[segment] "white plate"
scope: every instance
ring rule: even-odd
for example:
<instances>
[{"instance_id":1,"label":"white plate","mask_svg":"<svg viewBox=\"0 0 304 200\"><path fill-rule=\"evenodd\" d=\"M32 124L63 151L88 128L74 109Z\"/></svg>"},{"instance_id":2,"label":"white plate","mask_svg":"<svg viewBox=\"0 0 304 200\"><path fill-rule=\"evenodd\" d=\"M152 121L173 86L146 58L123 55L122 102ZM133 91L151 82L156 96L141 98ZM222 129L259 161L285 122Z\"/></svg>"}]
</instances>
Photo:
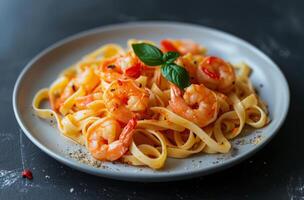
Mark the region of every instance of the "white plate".
<instances>
[{"instance_id":1,"label":"white plate","mask_svg":"<svg viewBox=\"0 0 304 200\"><path fill-rule=\"evenodd\" d=\"M42 150L57 160L69 166L91 174L117 179L133 181L165 181L188 178L208 174L233 165L251 155L263 146L271 139L282 124L288 111L289 103L289 91L287 82L279 68L264 54L256 48L244 41L229 34L206 27L174 22L139 22L106 26L81 33L63 40L51 46L35 57L25 68L20 75L15 85L13 96L14 111L19 124L29 139ZM41 88L48 87L61 71L75 62L87 53L106 43L117 43L126 47L126 41L131 38L146 39L158 42L164 38L189 38L207 47L209 54L220 56L233 63L244 61L252 67L253 71L251 79L262 97L269 105L271 123L263 129L249 131L247 134L243 134L232 142L233 146L231 153L210 155L202 154L183 159L168 159L164 169L156 171L146 168L133 167L123 164L114 164L106 162L102 164L103 168L97 168L82 163L70 157L67 153L81 147L60 135L59 131L47 122L33 115L31 103L36 92Z\"/></svg>"}]
</instances>

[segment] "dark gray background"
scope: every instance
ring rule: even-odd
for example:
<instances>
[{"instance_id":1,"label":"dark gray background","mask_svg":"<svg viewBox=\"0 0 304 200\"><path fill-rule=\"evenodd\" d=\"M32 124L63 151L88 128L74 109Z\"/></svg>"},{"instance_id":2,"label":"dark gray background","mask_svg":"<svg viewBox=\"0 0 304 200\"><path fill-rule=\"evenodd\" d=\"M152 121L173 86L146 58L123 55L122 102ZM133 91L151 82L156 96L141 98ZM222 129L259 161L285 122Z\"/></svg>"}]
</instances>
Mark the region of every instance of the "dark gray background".
<instances>
[{"instance_id":1,"label":"dark gray background","mask_svg":"<svg viewBox=\"0 0 304 200\"><path fill-rule=\"evenodd\" d=\"M304 41L303 36L304 28L303 1L261 1L195 1L191 0L181 1L167 1L163 0L151 1L136 1L132 0L118 1L89 1L19 0L0 0L0 124L0 199L62 199L66 198L77 199L122 199L187 199L191 198L224 199L256 199L304 199L304 143L303 123L301 117L304 107L304 77L303 55L304 49ZM73 170L59 163L42 152L30 142L22 132L15 119L11 102L14 83L17 77L27 62L42 50L60 39L84 30L108 24L139 20L166 20L190 22L217 28L235 35L248 41L259 48L276 62L282 70L287 78L291 89L291 100L290 111L285 123L275 138L262 150L254 156L238 165L224 171L211 175L190 180L168 183L157 183L149 184L124 182L95 177L84 173ZM20 173L24 167L32 170L35 178L31 181L20 178Z\"/></svg>"}]
</instances>

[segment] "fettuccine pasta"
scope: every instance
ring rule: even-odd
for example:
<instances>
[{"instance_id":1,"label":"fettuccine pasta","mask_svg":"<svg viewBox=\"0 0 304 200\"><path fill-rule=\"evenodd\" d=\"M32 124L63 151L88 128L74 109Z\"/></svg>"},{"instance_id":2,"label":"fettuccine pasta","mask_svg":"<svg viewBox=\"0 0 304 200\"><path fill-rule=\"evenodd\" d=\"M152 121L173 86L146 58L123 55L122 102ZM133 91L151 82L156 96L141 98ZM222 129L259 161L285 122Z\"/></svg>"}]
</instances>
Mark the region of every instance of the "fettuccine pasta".
<instances>
[{"instance_id":1,"label":"fettuccine pasta","mask_svg":"<svg viewBox=\"0 0 304 200\"><path fill-rule=\"evenodd\" d=\"M164 64L159 64L153 60L145 60L132 49L132 44L148 44L156 46L152 41L141 41L132 39L128 41L128 48L124 49L116 44L107 44L85 56L79 61L62 72L59 76L49 87L39 90L33 100L33 109L38 116L44 119L54 119L57 123L58 129L63 135L80 144L85 146L95 159L103 161L119 161L136 166L147 166L154 169L159 169L163 167L168 157L181 159L199 153L228 153L231 148L230 140L240 135L246 125L255 128L261 128L268 124L269 120L267 106L256 93L249 79L251 68L245 63L233 65L220 58L206 54L206 49L190 40L174 40L168 39L161 41L161 50L160 55L164 55L168 52L175 52L174 59L164 58ZM174 66L179 66L183 68L189 77L189 84L174 74ZM45 100L50 103L50 108L42 108L41 103ZM165 65L173 67L165 76ZM145 63L156 63L152 66ZM185 87L180 86L187 83Z\"/></svg>"}]
</instances>

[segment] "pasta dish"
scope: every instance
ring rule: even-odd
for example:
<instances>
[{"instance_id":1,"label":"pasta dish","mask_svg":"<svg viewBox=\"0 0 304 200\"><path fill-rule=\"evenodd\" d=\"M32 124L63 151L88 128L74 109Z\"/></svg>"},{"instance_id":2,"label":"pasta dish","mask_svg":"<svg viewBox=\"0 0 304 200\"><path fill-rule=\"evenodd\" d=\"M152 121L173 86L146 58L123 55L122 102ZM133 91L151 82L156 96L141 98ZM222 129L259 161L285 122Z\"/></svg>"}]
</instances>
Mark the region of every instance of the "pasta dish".
<instances>
[{"instance_id":1,"label":"pasta dish","mask_svg":"<svg viewBox=\"0 0 304 200\"><path fill-rule=\"evenodd\" d=\"M163 167L168 157L177 158L183 158L200 153L212 154L217 153L228 153L231 148L230 140L241 134L245 126L250 126L257 129L266 126L269 122L267 107L257 94L249 79L251 69L246 63L232 64L218 57L209 55L204 47L188 39L165 39L161 41L159 47L152 41L132 39L128 41L128 47L124 49L116 44L107 44L90 53L62 72L49 88L45 88L38 91L33 100L33 108L37 116L44 119L52 119L56 120L59 131L65 136L86 147L88 151L95 159L103 161L118 161L136 166L147 166L153 169L159 169ZM50 103L48 108L41 107L41 103L46 100Z\"/></svg>"}]
</instances>

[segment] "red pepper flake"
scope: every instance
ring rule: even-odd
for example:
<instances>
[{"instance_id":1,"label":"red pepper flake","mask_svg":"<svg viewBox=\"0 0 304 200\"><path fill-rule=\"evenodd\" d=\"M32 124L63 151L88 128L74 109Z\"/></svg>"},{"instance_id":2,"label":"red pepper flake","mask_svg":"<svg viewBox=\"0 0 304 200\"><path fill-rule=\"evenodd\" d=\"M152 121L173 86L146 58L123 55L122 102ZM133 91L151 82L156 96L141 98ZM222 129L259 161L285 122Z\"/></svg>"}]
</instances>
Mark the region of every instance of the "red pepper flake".
<instances>
[{"instance_id":1,"label":"red pepper flake","mask_svg":"<svg viewBox=\"0 0 304 200\"><path fill-rule=\"evenodd\" d=\"M211 64L218 60L218 58L214 56L210 56L207 60L206 62L207 64Z\"/></svg>"},{"instance_id":2,"label":"red pepper flake","mask_svg":"<svg viewBox=\"0 0 304 200\"><path fill-rule=\"evenodd\" d=\"M210 77L211 78L219 80L218 79L220 78L218 74L210 71L206 68L204 66L202 69L204 73Z\"/></svg>"},{"instance_id":3,"label":"red pepper flake","mask_svg":"<svg viewBox=\"0 0 304 200\"><path fill-rule=\"evenodd\" d=\"M130 77L138 78L140 76L141 72L141 67L139 62L138 64L134 64L136 65L130 67L125 70L125 74Z\"/></svg>"},{"instance_id":4,"label":"red pepper flake","mask_svg":"<svg viewBox=\"0 0 304 200\"><path fill-rule=\"evenodd\" d=\"M33 177L32 173L29 169L25 169L22 173L22 177L25 178L29 179L29 180L33 179Z\"/></svg>"},{"instance_id":5,"label":"red pepper flake","mask_svg":"<svg viewBox=\"0 0 304 200\"><path fill-rule=\"evenodd\" d=\"M128 104L128 97L125 97L121 99L122 103L126 105Z\"/></svg>"},{"instance_id":6,"label":"red pepper flake","mask_svg":"<svg viewBox=\"0 0 304 200\"><path fill-rule=\"evenodd\" d=\"M162 48L163 46L163 51L167 52L170 51L178 52L178 50L173 44L171 40L162 40L161 43Z\"/></svg>"},{"instance_id":7,"label":"red pepper flake","mask_svg":"<svg viewBox=\"0 0 304 200\"><path fill-rule=\"evenodd\" d=\"M123 84L121 80L117 80L118 83L121 87L122 85Z\"/></svg>"}]
</instances>

